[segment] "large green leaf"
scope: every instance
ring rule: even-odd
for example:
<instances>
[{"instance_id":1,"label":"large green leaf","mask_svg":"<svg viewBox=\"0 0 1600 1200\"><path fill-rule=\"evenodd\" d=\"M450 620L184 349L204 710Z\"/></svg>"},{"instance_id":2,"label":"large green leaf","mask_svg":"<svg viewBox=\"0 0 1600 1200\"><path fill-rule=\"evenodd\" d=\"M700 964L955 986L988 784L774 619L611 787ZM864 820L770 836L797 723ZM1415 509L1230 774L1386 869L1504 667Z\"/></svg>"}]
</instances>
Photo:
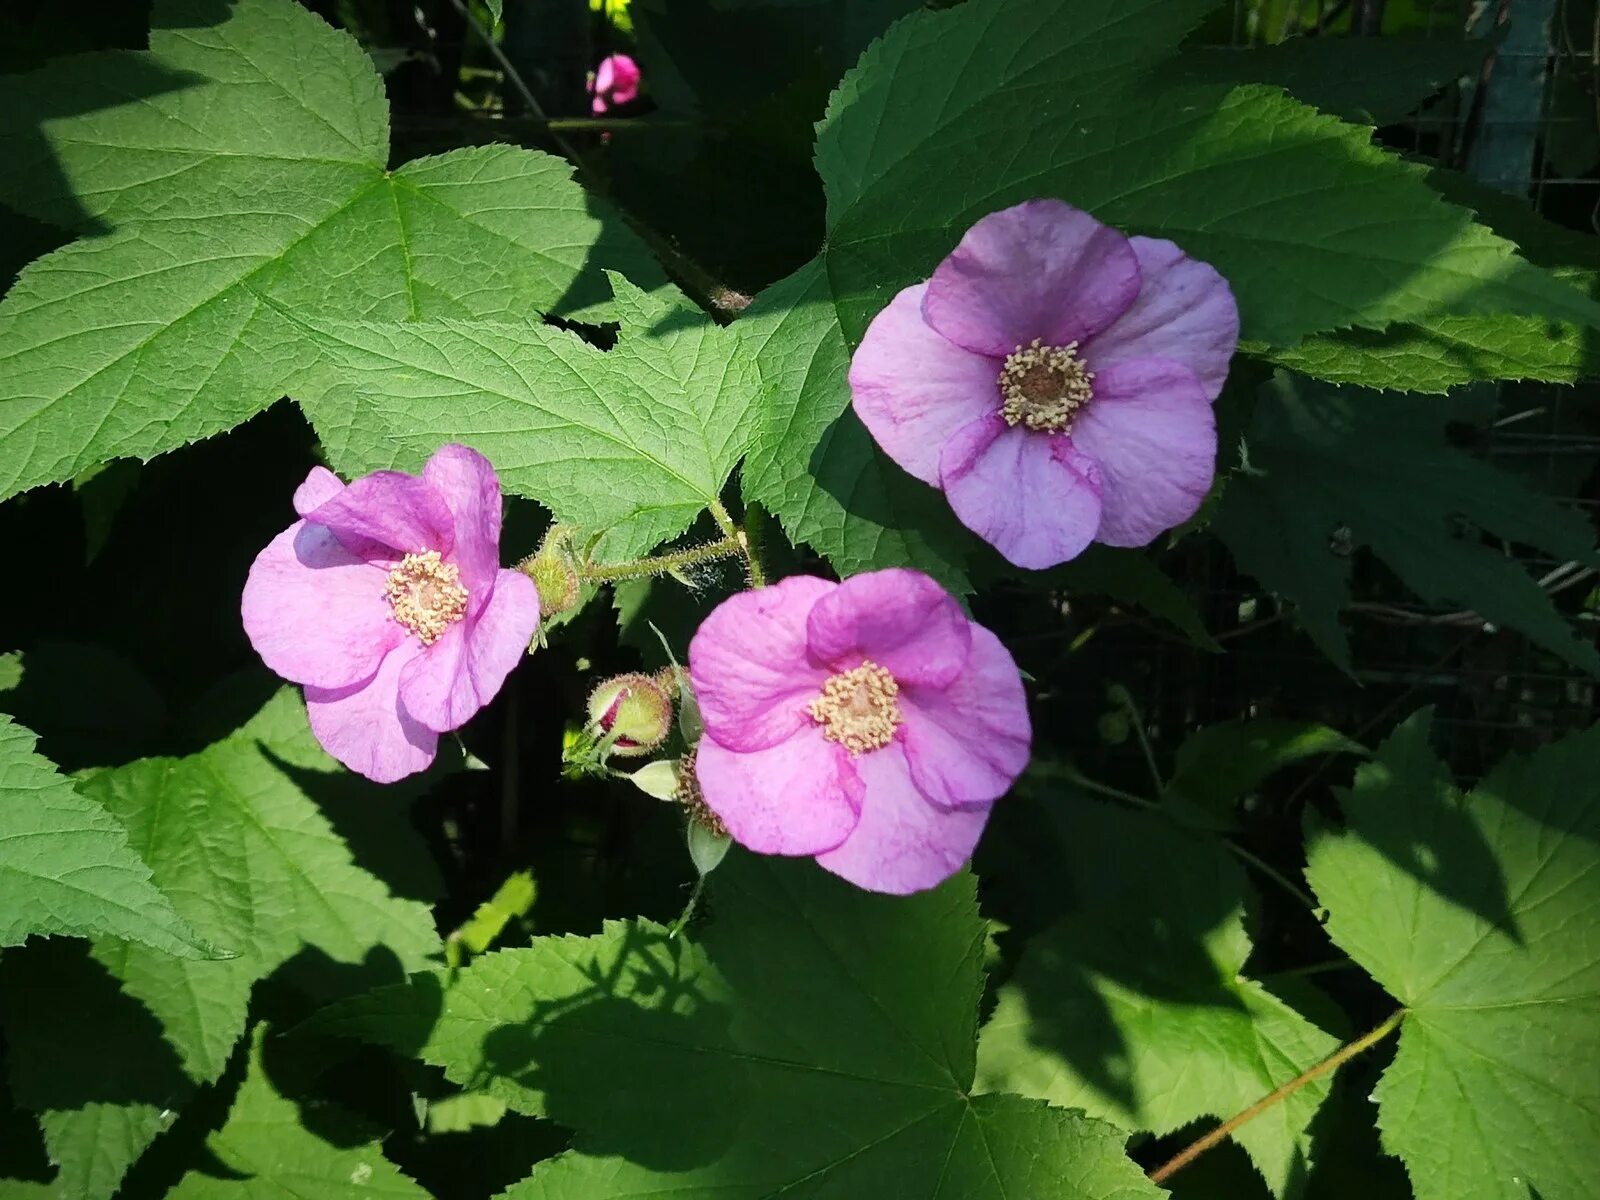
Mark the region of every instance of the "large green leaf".
<instances>
[{"instance_id":1,"label":"large green leaf","mask_svg":"<svg viewBox=\"0 0 1600 1200\"><path fill-rule=\"evenodd\" d=\"M978 1085L1012 1091L1083 1110L1132 1130L1168 1133L1204 1116L1230 1117L1328 1055L1339 1043L1241 971L1252 948L1243 923L1248 884L1216 838L1186 831L1158 816L1114 807L1073 794L1051 808L1061 856L1057 885L1072 897L1066 917L1030 939L1015 974L1000 991L994 1014L980 1035ZM1235 1134L1276 1195L1306 1171L1310 1141L1307 1128L1328 1090L1325 1080L1308 1085ZM1140 869L1130 871L1128 853L1135 846Z\"/></svg>"},{"instance_id":2,"label":"large green leaf","mask_svg":"<svg viewBox=\"0 0 1600 1200\"><path fill-rule=\"evenodd\" d=\"M1348 599L1352 546L1369 546L1423 601L1468 607L1494 623L1512 627L1582 668L1600 672L1600 656L1590 642L1579 640L1534 579L1508 555L1483 543L1480 530L1517 544L1540 548L1563 560L1597 562L1593 531L1584 517L1535 492L1517 477L1497 469L1448 444L1446 424L1472 414L1458 405L1418 399L1384 398L1353 389L1338 389L1281 376L1265 388L1246 440L1248 465L1230 479L1212 523L1242 568L1291 602L1302 625L1327 655L1349 670L1349 650L1339 617ZM1350 531L1347 540L1334 537L1341 528Z\"/></svg>"},{"instance_id":3,"label":"large green leaf","mask_svg":"<svg viewBox=\"0 0 1600 1200\"><path fill-rule=\"evenodd\" d=\"M954 518L941 495L903 472L876 445L849 407L849 350L840 328L821 260L815 260L762 294L734 327L741 333L743 352L757 362L763 396L742 481L746 498L762 503L778 516L790 538L822 552L843 576L894 564L919 568L957 592L972 590L962 565L974 540Z\"/></svg>"},{"instance_id":4,"label":"large green leaf","mask_svg":"<svg viewBox=\"0 0 1600 1200\"><path fill-rule=\"evenodd\" d=\"M818 266L789 279L770 303L761 351L764 377L779 380L762 427L775 441L752 449L760 468L752 495L765 499L793 533L855 570L865 549L882 547L873 565L915 561L928 540L921 515L897 510L927 501L882 462L847 409L847 357L871 319L900 288L926 277L974 220L998 208L1040 195L1057 195L1125 230L1171 238L1227 275L1240 304L1244 338L1263 347L1293 345L1312 333L1349 327L1377 330L1404 321L1426 333L1433 321L1464 313L1525 314L1593 325L1600 305L1514 254L1514 247L1430 190L1423 171L1371 145L1370 131L1327 117L1271 88L1190 82L1169 63L1180 41L1211 5L1208 0L973 0L952 10L908 16L872 45L835 93L819 132L816 159L828 193L828 239ZM963 566L958 542L937 552L947 578ZM790 318L790 306L805 301L806 314ZM890 492L916 500L878 500Z\"/></svg>"},{"instance_id":5,"label":"large green leaf","mask_svg":"<svg viewBox=\"0 0 1600 1200\"><path fill-rule=\"evenodd\" d=\"M167 1195L175 1200L344 1200L352 1195L391 1197L400 1200L428 1200L428 1193L385 1158L374 1132L335 1105L316 1102L313 1121L276 1080L264 1058L265 1026L258 1026L252 1038L246 1073L225 1124L206 1139L206 1148L224 1170L189 1171Z\"/></svg>"},{"instance_id":6,"label":"large green leaf","mask_svg":"<svg viewBox=\"0 0 1600 1200\"><path fill-rule=\"evenodd\" d=\"M30 1049L12 1057L13 1087L20 1102L39 1112L63 1191L76 1196L108 1196L136 1156L164 1128L192 1086L218 1077L244 1028L253 985L308 948L316 960L341 964L357 985L421 968L440 948L428 907L393 895L386 884L359 866L325 812L349 812L353 805L393 804L394 794L352 779L316 746L297 695L286 689L237 733L188 758L147 759L99 773L83 785L87 794L128 825L129 837L180 914L208 940L238 951L229 961L184 961L123 940L96 940L91 965L53 958L24 974L30 989L55 990L54 1004L7 1006L7 1041ZM85 1059L105 1064L85 1074L59 1072L52 1047L68 1035ZM395 811L383 839L403 853L422 858ZM111 1072L126 1072L128 1084L108 1089L90 1081Z\"/></svg>"},{"instance_id":7,"label":"large green leaf","mask_svg":"<svg viewBox=\"0 0 1600 1200\"><path fill-rule=\"evenodd\" d=\"M1600 1171L1600 872L1600 728L1573 735L1528 757L1511 756L1463 797L1428 746L1429 716L1424 712L1399 728L1341 797L1347 828L1312 832L1307 877L1328 911L1329 935L1407 1009L1398 1052L1376 1091L1384 1148L1405 1160L1418 1200L1586 1200Z\"/></svg>"},{"instance_id":8,"label":"large green leaf","mask_svg":"<svg viewBox=\"0 0 1600 1200\"><path fill-rule=\"evenodd\" d=\"M749 441L747 416L756 392L755 369L738 350L737 336L680 300L645 294L617 275L611 277L623 328L616 348L603 352L571 333L544 326L441 322L380 325L306 321L306 327L326 351L325 363L297 390L333 462L352 473L394 466L416 466L443 441L474 444L494 461L504 488L546 503L560 519L590 529L612 528L607 553L639 553L684 530L716 498Z\"/></svg>"},{"instance_id":9,"label":"large green leaf","mask_svg":"<svg viewBox=\"0 0 1600 1200\"><path fill-rule=\"evenodd\" d=\"M176 911L171 900L152 882L150 870L129 843L127 829L94 797L82 793L47 760L34 752L35 734L0 713L0 946L16 946L32 935L115 936L181 959L217 954Z\"/></svg>"},{"instance_id":10,"label":"large green leaf","mask_svg":"<svg viewBox=\"0 0 1600 1200\"><path fill-rule=\"evenodd\" d=\"M150 52L103 52L60 61L0 86L0 146L33 168L0 176L0 196L23 210L107 233L72 244L25 269L0 309L0 496L61 479L113 457L148 457L228 428L279 398L292 371L315 353L285 311L397 321L422 317L529 318L546 309L579 316L607 312L595 260L624 268L643 283L660 278L641 243L607 225L558 158L503 146L473 147L387 171L387 118L379 78L359 46L289 0L242 0L229 11L199 0L158 0ZM84 110L57 114L61 95Z\"/></svg>"},{"instance_id":11,"label":"large green leaf","mask_svg":"<svg viewBox=\"0 0 1600 1200\"><path fill-rule=\"evenodd\" d=\"M578 1146L506 1193L517 1200L582 1196L586 1200L664 1195L950 1196L984 1200L1026 1196L1119 1200L1158 1195L1123 1153L1120 1136L1098 1122L1012 1095L973 1096L974 1036L985 940L970 874L906 900L865 894L805 863L758 859L735 853L712 877L713 920L700 942L673 939L649 922L612 923L596 938L543 938L529 948L488 955L454 976L435 973L336 1007L316 1019L315 1030L373 1039L442 1066L450 1078L499 1096L518 1111L547 1115L579 1130Z\"/></svg>"}]
</instances>

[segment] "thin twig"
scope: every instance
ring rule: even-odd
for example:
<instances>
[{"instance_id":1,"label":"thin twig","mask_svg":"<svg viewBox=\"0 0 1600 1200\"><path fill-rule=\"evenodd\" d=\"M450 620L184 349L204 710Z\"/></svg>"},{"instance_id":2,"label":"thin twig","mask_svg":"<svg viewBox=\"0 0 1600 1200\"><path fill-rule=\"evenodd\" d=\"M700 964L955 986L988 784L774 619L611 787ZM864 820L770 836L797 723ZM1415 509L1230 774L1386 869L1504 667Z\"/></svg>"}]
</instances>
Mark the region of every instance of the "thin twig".
<instances>
[{"instance_id":1,"label":"thin twig","mask_svg":"<svg viewBox=\"0 0 1600 1200\"><path fill-rule=\"evenodd\" d=\"M1334 1071L1346 1062L1383 1040L1401 1024L1407 1010L1400 1009L1380 1025L1362 1037L1342 1047L1333 1054L1281 1086L1185 1148L1161 1166L1149 1172L1151 1182L1159 1184L1207 1151L1220 1143L1236 1130L1309 1083Z\"/></svg>"}]
</instances>

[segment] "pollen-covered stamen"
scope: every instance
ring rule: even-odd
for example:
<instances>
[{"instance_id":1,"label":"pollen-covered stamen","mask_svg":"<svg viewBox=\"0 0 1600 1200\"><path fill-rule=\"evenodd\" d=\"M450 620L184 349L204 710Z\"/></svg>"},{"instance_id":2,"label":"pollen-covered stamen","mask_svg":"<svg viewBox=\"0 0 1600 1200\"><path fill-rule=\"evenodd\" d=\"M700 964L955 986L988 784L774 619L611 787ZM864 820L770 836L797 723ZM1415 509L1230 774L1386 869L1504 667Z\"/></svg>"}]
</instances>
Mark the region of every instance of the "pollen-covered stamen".
<instances>
[{"instance_id":1,"label":"pollen-covered stamen","mask_svg":"<svg viewBox=\"0 0 1600 1200\"><path fill-rule=\"evenodd\" d=\"M424 645L430 645L465 614L469 594L459 580L459 571L456 565L442 562L438 551L431 550L418 553L407 553L399 564L390 571L385 586L385 594L391 606L394 619L417 636Z\"/></svg>"},{"instance_id":2,"label":"pollen-covered stamen","mask_svg":"<svg viewBox=\"0 0 1600 1200\"><path fill-rule=\"evenodd\" d=\"M1002 399L1001 416L1011 426L1023 425L1030 430L1044 432L1063 432L1069 430L1076 415L1093 397L1092 383L1094 375L1077 355L1078 343L1074 341L1062 346L1045 346L1038 337L1027 346L1018 345L1006 359L998 378Z\"/></svg>"},{"instance_id":3,"label":"pollen-covered stamen","mask_svg":"<svg viewBox=\"0 0 1600 1200\"><path fill-rule=\"evenodd\" d=\"M897 703L898 683L887 670L869 660L864 660L859 667L831 676L824 684L821 695L809 703L812 718L822 725L825 739L839 743L854 756L887 746L903 719Z\"/></svg>"}]
</instances>

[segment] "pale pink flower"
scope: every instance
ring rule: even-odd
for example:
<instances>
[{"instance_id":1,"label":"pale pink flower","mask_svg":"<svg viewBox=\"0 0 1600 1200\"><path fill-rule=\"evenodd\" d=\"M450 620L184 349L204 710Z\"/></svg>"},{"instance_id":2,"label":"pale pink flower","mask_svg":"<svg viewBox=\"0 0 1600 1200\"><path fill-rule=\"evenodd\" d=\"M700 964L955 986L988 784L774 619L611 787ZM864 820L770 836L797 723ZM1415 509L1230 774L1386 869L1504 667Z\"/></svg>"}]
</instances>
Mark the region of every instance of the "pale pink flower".
<instances>
[{"instance_id":1,"label":"pale pink flower","mask_svg":"<svg viewBox=\"0 0 1600 1200\"><path fill-rule=\"evenodd\" d=\"M733 596L706 617L689 648L689 674L705 728L694 759L703 801L738 842L761 853L813 857L825 868L869 890L903 894L934 886L958 870L974 849L995 800L1005 793L1028 762L1031 730L1020 674L1010 655L990 631L969 620L956 602L926 574L893 568L834 583L804 575Z\"/></svg>"},{"instance_id":2,"label":"pale pink flower","mask_svg":"<svg viewBox=\"0 0 1600 1200\"><path fill-rule=\"evenodd\" d=\"M1194 515L1213 480L1217 444L1212 405L1221 390L1238 340L1238 311L1228 283L1211 266L1190 258L1169 241L1123 234L1057 199L1026 202L979 219L927 281L904 289L874 319L852 361L849 377L855 410L881 447L910 474L941 489L959 518L1019 567L1042 568L1073 558L1092 542L1139 547Z\"/></svg>"},{"instance_id":3,"label":"pale pink flower","mask_svg":"<svg viewBox=\"0 0 1600 1200\"><path fill-rule=\"evenodd\" d=\"M329 470L315 467L293 497L300 518L262 551L251 568L242 599L242 621L252 644L272 671L303 686L312 731L329 753L356 772L385 783L425 769L434 758L439 733L458 728L493 698L526 650L540 620L537 591L528 576L499 566L501 495L496 473L484 457L466 446L447 445L434 454L419 476L384 470L343 485Z\"/></svg>"}]
</instances>

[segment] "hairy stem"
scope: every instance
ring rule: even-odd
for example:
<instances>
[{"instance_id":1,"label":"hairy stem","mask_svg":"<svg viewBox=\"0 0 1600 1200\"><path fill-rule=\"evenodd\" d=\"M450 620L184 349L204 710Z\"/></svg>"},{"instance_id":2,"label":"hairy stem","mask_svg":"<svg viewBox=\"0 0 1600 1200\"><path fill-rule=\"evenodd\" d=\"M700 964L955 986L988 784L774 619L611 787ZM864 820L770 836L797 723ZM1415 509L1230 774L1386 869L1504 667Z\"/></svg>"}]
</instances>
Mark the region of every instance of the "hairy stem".
<instances>
[{"instance_id":1,"label":"hairy stem","mask_svg":"<svg viewBox=\"0 0 1600 1200\"><path fill-rule=\"evenodd\" d=\"M744 554L744 547L737 533L723 538L680 550L613 565L586 564L579 567L579 574L585 582L610 583L655 577L677 570Z\"/></svg>"},{"instance_id":2,"label":"hairy stem","mask_svg":"<svg viewBox=\"0 0 1600 1200\"><path fill-rule=\"evenodd\" d=\"M1406 1009L1400 1009L1372 1031L1342 1047L1333 1054L1273 1091L1185 1148L1172 1158L1148 1174L1151 1181L1159 1184L1231 1135L1237 1129L1311 1082L1333 1072L1346 1062L1380 1042L1401 1025Z\"/></svg>"}]
</instances>

